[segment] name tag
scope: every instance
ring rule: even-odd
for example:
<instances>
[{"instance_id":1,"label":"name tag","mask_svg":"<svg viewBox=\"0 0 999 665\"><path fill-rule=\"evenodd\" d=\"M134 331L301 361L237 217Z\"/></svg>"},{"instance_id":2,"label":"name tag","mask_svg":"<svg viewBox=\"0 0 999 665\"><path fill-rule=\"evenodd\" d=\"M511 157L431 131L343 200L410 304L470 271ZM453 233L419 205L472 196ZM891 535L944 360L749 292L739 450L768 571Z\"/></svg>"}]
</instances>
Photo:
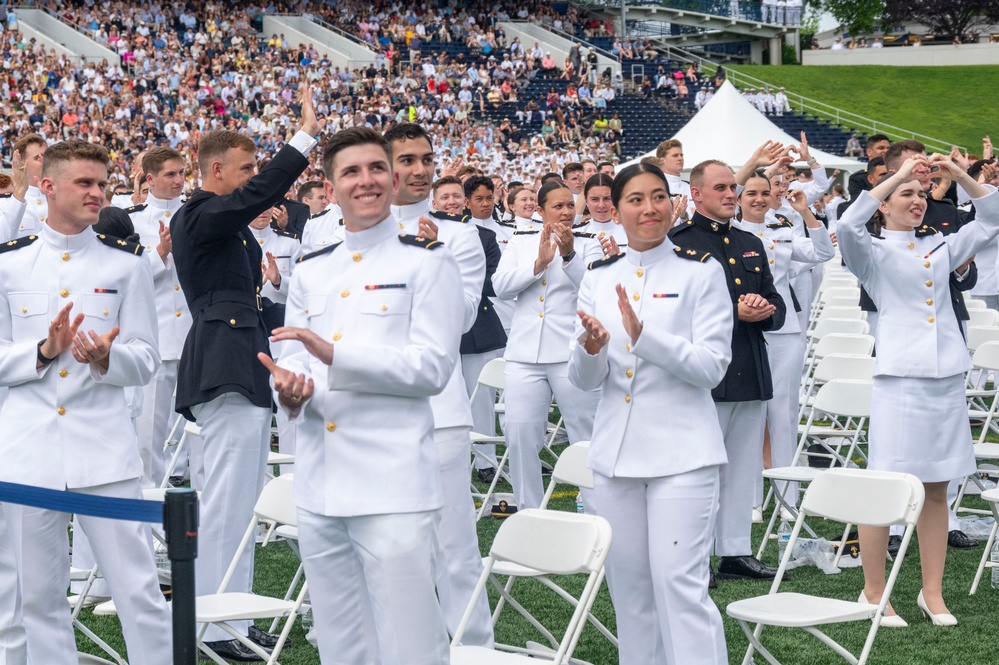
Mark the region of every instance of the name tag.
<instances>
[{"instance_id":1,"label":"name tag","mask_svg":"<svg viewBox=\"0 0 999 665\"><path fill-rule=\"evenodd\" d=\"M403 283L404 284L391 284L371 285L367 285L364 287L366 291L378 290L391 289L399 289L406 288L407 285Z\"/></svg>"}]
</instances>

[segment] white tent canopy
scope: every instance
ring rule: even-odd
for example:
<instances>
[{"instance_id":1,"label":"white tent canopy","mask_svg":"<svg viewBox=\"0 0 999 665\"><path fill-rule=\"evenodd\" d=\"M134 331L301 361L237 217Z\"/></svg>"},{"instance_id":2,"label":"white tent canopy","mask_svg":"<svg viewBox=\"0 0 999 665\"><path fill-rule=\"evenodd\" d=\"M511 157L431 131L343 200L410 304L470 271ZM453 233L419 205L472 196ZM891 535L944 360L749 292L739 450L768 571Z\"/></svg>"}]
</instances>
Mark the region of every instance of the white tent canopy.
<instances>
[{"instance_id":1,"label":"white tent canopy","mask_svg":"<svg viewBox=\"0 0 999 665\"><path fill-rule=\"evenodd\" d=\"M703 107L674 137L683 143L686 176L693 167L704 160L717 159L729 164L733 169L739 169L760 145L769 140L778 141L786 145L800 143L800 137L793 137L787 134L749 103L730 82L726 81ZM851 173L865 168L865 164L856 160L831 154L811 147L810 154L825 168ZM622 164L619 168L638 162L641 157ZM655 156L654 150L642 156Z\"/></svg>"}]
</instances>

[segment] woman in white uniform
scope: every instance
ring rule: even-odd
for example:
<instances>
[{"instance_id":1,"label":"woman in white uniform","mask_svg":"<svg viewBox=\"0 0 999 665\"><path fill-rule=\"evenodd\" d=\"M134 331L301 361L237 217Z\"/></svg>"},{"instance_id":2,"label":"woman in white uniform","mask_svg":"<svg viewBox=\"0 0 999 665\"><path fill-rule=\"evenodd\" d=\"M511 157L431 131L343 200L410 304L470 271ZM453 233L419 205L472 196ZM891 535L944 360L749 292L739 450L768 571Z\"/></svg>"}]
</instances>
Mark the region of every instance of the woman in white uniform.
<instances>
[{"instance_id":1,"label":"woman in white uniform","mask_svg":"<svg viewBox=\"0 0 999 665\"><path fill-rule=\"evenodd\" d=\"M614 216L628 234L629 250L594 263L583 279L569 365L569 379L582 390L602 389L593 430L589 459L599 513L610 522L616 538L607 562L610 589L616 612L621 663L632 665L679 665L728 663L721 615L708 594L710 550L719 497L719 466L728 462L710 391L724 376L731 359L732 306L722 267L707 254L674 246L667 238L673 214L664 174L657 167L639 163L625 168L615 179L613 189Z\"/></svg>"},{"instance_id":2,"label":"woman in white uniform","mask_svg":"<svg viewBox=\"0 0 999 665\"><path fill-rule=\"evenodd\" d=\"M870 429L869 468L912 473L923 481L927 497L917 526L923 586L916 603L935 625L953 626L958 622L949 612L942 596L942 580L948 539L946 489L948 481L976 472L964 387L964 373L973 366L949 295L949 273L965 274L972 257L999 234L999 194L979 184L946 157L915 155L870 191L860 195L839 221L837 235L847 268L859 278L880 311ZM931 166L939 166L973 198L978 218L947 237L932 233L916 237L927 207L925 193L914 176L924 174ZM889 529L880 527L860 527L865 579L861 600L878 604L885 587L885 559ZM864 224L877 212L883 223L882 239L871 237Z\"/></svg>"},{"instance_id":3,"label":"woman in white uniform","mask_svg":"<svg viewBox=\"0 0 999 665\"><path fill-rule=\"evenodd\" d=\"M614 179L611 175L598 173L589 178L584 186L583 195L590 218L589 223L577 230L593 234L595 239L586 243L584 259L587 265L592 262L617 253L627 246L627 236L623 228L613 220L611 212L612 208L611 189Z\"/></svg>"}]
</instances>

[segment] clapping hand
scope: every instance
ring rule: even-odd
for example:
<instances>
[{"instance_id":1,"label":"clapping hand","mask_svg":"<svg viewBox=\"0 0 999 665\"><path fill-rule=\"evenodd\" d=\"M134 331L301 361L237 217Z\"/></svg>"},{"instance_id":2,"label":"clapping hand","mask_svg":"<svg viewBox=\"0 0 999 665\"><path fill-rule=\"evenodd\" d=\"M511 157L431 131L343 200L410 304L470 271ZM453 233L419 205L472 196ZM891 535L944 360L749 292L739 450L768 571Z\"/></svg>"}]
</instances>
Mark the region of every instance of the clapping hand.
<instances>
[{"instance_id":1,"label":"clapping hand","mask_svg":"<svg viewBox=\"0 0 999 665\"><path fill-rule=\"evenodd\" d=\"M120 332L119 326L115 326L107 334L99 335L93 330L89 331L89 335L79 331L73 341L72 352L75 359L81 363L95 364L107 372L109 365L109 357L112 344Z\"/></svg>"},{"instance_id":2,"label":"clapping hand","mask_svg":"<svg viewBox=\"0 0 999 665\"><path fill-rule=\"evenodd\" d=\"M418 234L419 236L431 241L436 241L438 237L438 232L439 228L430 218L423 216L419 217Z\"/></svg>"},{"instance_id":3,"label":"clapping hand","mask_svg":"<svg viewBox=\"0 0 999 665\"><path fill-rule=\"evenodd\" d=\"M278 393L280 403L291 412L297 413L303 401L309 399L314 393L314 381L303 374L297 375L289 370L279 367L270 356L261 352L258 356L259 361L266 367L273 377L274 388Z\"/></svg>"},{"instance_id":4,"label":"clapping hand","mask_svg":"<svg viewBox=\"0 0 999 665\"><path fill-rule=\"evenodd\" d=\"M279 327L272 331L271 342L294 340L302 343L306 351L328 366L332 365L334 350L333 343L324 339L310 329L293 327Z\"/></svg>"},{"instance_id":5,"label":"clapping hand","mask_svg":"<svg viewBox=\"0 0 999 665\"><path fill-rule=\"evenodd\" d=\"M623 325L630 338L632 343L636 343L643 329L643 324L639 321L635 312L629 300L628 295L623 285L619 284L616 286L619 308L622 315Z\"/></svg>"},{"instance_id":6,"label":"clapping hand","mask_svg":"<svg viewBox=\"0 0 999 665\"><path fill-rule=\"evenodd\" d=\"M264 283L271 283L275 289L280 288L282 278L275 258L270 251L265 253L266 261L262 264L263 279Z\"/></svg>"},{"instance_id":7,"label":"clapping hand","mask_svg":"<svg viewBox=\"0 0 999 665\"><path fill-rule=\"evenodd\" d=\"M545 223L540 233L538 256L536 260L534 274L537 275L544 271L554 259L557 244L552 238L552 229L550 224Z\"/></svg>"},{"instance_id":8,"label":"clapping hand","mask_svg":"<svg viewBox=\"0 0 999 665\"><path fill-rule=\"evenodd\" d=\"M85 317L82 313L77 315L71 323L69 317L74 303L70 302L63 308L59 312L49 325L47 337L39 349L42 356L53 360L71 346Z\"/></svg>"},{"instance_id":9,"label":"clapping hand","mask_svg":"<svg viewBox=\"0 0 999 665\"><path fill-rule=\"evenodd\" d=\"M586 332L586 337L583 343L584 347L589 355L595 355L609 342L610 334L595 317L587 314L581 310L576 310L578 315Z\"/></svg>"}]
</instances>

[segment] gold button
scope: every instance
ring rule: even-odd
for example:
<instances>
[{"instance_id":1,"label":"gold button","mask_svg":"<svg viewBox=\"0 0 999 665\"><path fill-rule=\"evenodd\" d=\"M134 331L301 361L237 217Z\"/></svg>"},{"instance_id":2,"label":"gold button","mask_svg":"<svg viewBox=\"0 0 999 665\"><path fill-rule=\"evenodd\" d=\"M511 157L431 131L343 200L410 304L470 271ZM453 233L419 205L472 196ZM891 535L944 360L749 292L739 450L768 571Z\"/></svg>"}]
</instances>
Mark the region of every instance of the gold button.
<instances>
[{"instance_id":1,"label":"gold button","mask_svg":"<svg viewBox=\"0 0 999 665\"><path fill-rule=\"evenodd\" d=\"M729 237L728 239L727 237L723 239L724 244L729 244Z\"/></svg>"},{"instance_id":2,"label":"gold button","mask_svg":"<svg viewBox=\"0 0 999 665\"><path fill-rule=\"evenodd\" d=\"M387 304L382 304L381 306L381 310L383 311L387 311L388 307Z\"/></svg>"},{"instance_id":3,"label":"gold button","mask_svg":"<svg viewBox=\"0 0 999 665\"><path fill-rule=\"evenodd\" d=\"M179 291L180 290L180 286L179 285L175 285L174 288L175 291Z\"/></svg>"},{"instance_id":4,"label":"gold button","mask_svg":"<svg viewBox=\"0 0 999 665\"><path fill-rule=\"evenodd\" d=\"M932 298L926 300L926 304L929 306L932 306L934 301L933 300Z\"/></svg>"},{"instance_id":5,"label":"gold button","mask_svg":"<svg viewBox=\"0 0 999 665\"><path fill-rule=\"evenodd\" d=\"M104 315L108 315L109 311L106 309L104 309L103 312Z\"/></svg>"},{"instance_id":6,"label":"gold button","mask_svg":"<svg viewBox=\"0 0 999 665\"><path fill-rule=\"evenodd\" d=\"M337 427L335 423L336 422L327 422L326 427L327 431L331 432L335 431Z\"/></svg>"},{"instance_id":7,"label":"gold button","mask_svg":"<svg viewBox=\"0 0 999 665\"><path fill-rule=\"evenodd\" d=\"M63 261L69 261L70 259L70 254L68 253L63 253L61 256L61 257Z\"/></svg>"},{"instance_id":8,"label":"gold button","mask_svg":"<svg viewBox=\"0 0 999 665\"><path fill-rule=\"evenodd\" d=\"M734 258L730 258L729 261L730 264L734 265L736 262Z\"/></svg>"},{"instance_id":9,"label":"gold button","mask_svg":"<svg viewBox=\"0 0 999 665\"><path fill-rule=\"evenodd\" d=\"M68 297L69 293L67 289L66 291L65 289L61 291L60 292L60 296L64 298Z\"/></svg>"},{"instance_id":10,"label":"gold button","mask_svg":"<svg viewBox=\"0 0 999 665\"><path fill-rule=\"evenodd\" d=\"M259 286L256 287L256 291L258 294L261 290L261 287Z\"/></svg>"},{"instance_id":11,"label":"gold button","mask_svg":"<svg viewBox=\"0 0 999 665\"><path fill-rule=\"evenodd\" d=\"M741 283L741 279L736 277L734 281L736 285L740 285Z\"/></svg>"},{"instance_id":12,"label":"gold button","mask_svg":"<svg viewBox=\"0 0 999 665\"><path fill-rule=\"evenodd\" d=\"M756 267L755 270L756 272L760 272L761 271L760 267Z\"/></svg>"},{"instance_id":13,"label":"gold button","mask_svg":"<svg viewBox=\"0 0 999 665\"><path fill-rule=\"evenodd\" d=\"M168 211L164 213L164 216L168 218L171 216L171 213Z\"/></svg>"},{"instance_id":14,"label":"gold button","mask_svg":"<svg viewBox=\"0 0 999 665\"><path fill-rule=\"evenodd\" d=\"M234 319L230 319L230 325L236 325L236 320Z\"/></svg>"},{"instance_id":15,"label":"gold button","mask_svg":"<svg viewBox=\"0 0 999 665\"><path fill-rule=\"evenodd\" d=\"M310 309L306 308L304 309L304 313L308 314Z\"/></svg>"},{"instance_id":16,"label":"gold button","mask_svg":"<svg viewBox=\"0 0 999 665\"><path fill-rule=\"evenodd\" d=\"M344 289L340 294L342 298L345 298L349 296L350 294L349 290Z\"/></svg>"},{"instance_id":17,"label":"gold button","mask_svg":"<svg viewBox=\"0 0 999 665\"><path fill-rule=\"evenodd\" d=\"M355 252L352 256L352 261L357 262L361 261L362 257L361 253L357 252Z\"/></svg>"},{"instance_id":18,"label":"gold button","mask_svg":"<svg viewBox=\"0 0 999 665\"><path fill-rule=\"evenodd\" d=\"M625 398L626 403L630 403L631 399L631 398L630 394L626 394L624 400Z\"/></svg>"},{"instance_id":19,"label":"gold button","mask_svg":"<svg viewBox=\"0 0 999 665\"><path fill-rule=\"evenodd\" d=\"M400 230L404 229L405 228L403 223L398 223L398 226Z\"/></svg>"},{"instance_id":20,"label":"gold button","mask_svg":"<svg viewBox=\"0 0 999 665\"><path fill-rule=\"evenodd\" d=\"M924 267L929 268L931 267L931 263L928 261L927 260L924 264Z\"/></svg>"},{"instance_id":21,"label":"gold button","mask_svg":"<svg viewBox=\"0 0 999 665\"><path fill-rule=\"evenodd\" d=\"M545 298L544 296L540 296L539 300L540 302L544 302Z\"/></svg>"},{"instance_id":22,"label":"gold button","mask_svg":"<svg viewBox=\"0 0 999 665\"><path fill-rule=\"evenodd\" d=\"M932 280L929 280L925 282L925 286L930 287L932 287L933 283Z\"/></svg>"},{"instance_id":23,"label":"gold button","mask_svg":"<svg viewBox=\"0 0 999 665\"><path fill-rule=\"evenodd\" d=\"M909 250L910 249L914 249L915 246L913 242L912 244L911 241L908 245Z\"/></svg>"},{"instance_id":24,"label":"gold button","mask_svg":"<svg viewBox=\"0 0 999 665\"><path fill-rule=\"evenodd\" d=\"M180 317L182 316L182 312L181 311L177 311L175 314L176 317Z\"/></svg>"},{"instance_id":25,"label":"gold button","mask_svg":"<svg viewBox=\"0 0 999 665\"><path fill-rule=\"evenodd\" d=\"M638 293L634 293L633 296L633 300L637 301L640 299L640 295Z\"/></svg>"},{"instance_id":26,"label":"gold button","mask_svg":"<svg viewBox=\"0 0 999 665\"><path fill-rule=\"evenodd\" d=\"M341 333L338 332L333 335L333 340L335 341L339 341L342 337Z\"/></svg>"},{"instance_id":27,"label":"gold button","mask_svg":"<svg viewBox=\"0 0 999 665\"><path fill-rule=\"evenodd\" d=\"M542 285L545 286L547 285L547 280L542 280Z\"/></svg>"},{"instance_id":28,"label":"gold button","mask_svg":"<svg viewBox=\"0 0 999 665\"><path fill-rule=\"evenodd\" d=\"M628 378L632 378L634 373L632 369L628 369L627 371L626 369L626 375Z\"/></svg>"},{"instance_id":29,"label":"gold button","mask_svg":"<svg viewBox=\"0 0 999 665\"><path fill-rule=\"evenodd\" d=\"M934 323L935 321L935 317L931 317L933 316L929 317L927 319L929 323Z\"/></svg>"},{"instance_id":30,"label":"gold button","mask_svg":"<svg viewBox=\"0 0 999 665\"><path fill-rule=\"evenodd\" d=\"M62 416L65 415L66 411L67 410L63 407L59 407L57 410L58 415Z\"/></svg>"},{"instance_id":31,"label":"gold button","mask_svg":"<svg viewBox=\"0 0 999 665\"><path fill-rule=\"evenodd\" d=\"M626 350L629 351L631 350L631 346L630 343L626 343Z\"/></svg>"},{"instance_id":32,"label":"gold button","mask_svg":"<svg viewBox=\"0 0 999 665\"><path fill-rule=\"evenodd\" d=\"M543 313L539 313L539 318L543 318L544 317L544 313L542 312Z\"/></svg>"},{"instance_id":33,"label":"gold button","mask_svg":"<svg viewBox=\"0 0 999 665\"><path fill-rule=\"evenodd\" d=\"M769 259L769 263L772 264L774 263L774 259Z\"/></svg>"},{"instance_id":34,"label":"gold button","mask_svg":"<svg viewBox=\"0 0 999 665\"><path fill-rule=\"evenodd\" d=\"M642 277L644 274L644 270L642 269L638 269L636 273L638 277Z\"/></svg>"},{"instance_id":35,"label":"gold button","mask_svg":"<svg viewBox=\"0 0 999 665\"><path fill-rule=\"evenodd\" d=\"M769 248L771 250L775 249L774 248L774 245L770 245Z\"/></svg>"},{"instance_id":36,"label":"gold button","mask_svg":"<svg viewBox=\"0 0 999 665\"><path fill-rule=\"evenodd\" d=\"M27 308L26 307L22 307L21 311L23 312L21 313L25 313L27 312Z\"/></svg>"},{"instance_id":37,"label":"gold button","mask_svg":"<svg viewBox=\"0 0 999 665\"><path fill-rule=\"evenodd\" d=\"M64 369L63 369L59 371L59 375L62 379L68 376L68 370Z\"/></svg>"},{"instance_id":38,"label":"gold button","mask_svg":"<svg viewBox=\"0 0 999 665\"><path fill-rule=\"evenodd\" d=\"M264 240L260 239L259 238L258 243L262 246L264 244Z\"/></svg>"}]
</instances>

